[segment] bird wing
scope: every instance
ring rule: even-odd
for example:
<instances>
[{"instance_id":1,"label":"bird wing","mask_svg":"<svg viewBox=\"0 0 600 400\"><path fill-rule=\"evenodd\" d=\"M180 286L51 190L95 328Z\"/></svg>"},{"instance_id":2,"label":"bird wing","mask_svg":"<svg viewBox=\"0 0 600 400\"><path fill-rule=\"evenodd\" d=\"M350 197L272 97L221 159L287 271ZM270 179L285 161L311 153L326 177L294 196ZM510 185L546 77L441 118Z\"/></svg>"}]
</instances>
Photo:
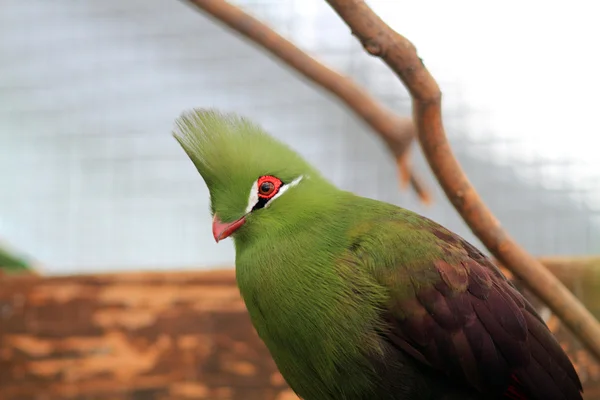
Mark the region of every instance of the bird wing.
<instances>
[{"instance_id":1,"label":"bird wing","mask_svg":"<svg viewBox=\"0 0 600 400\"><path fill-rule=\"evenodd\" d=\"M501 273L491 260L462 238L425 217L402 210L396 214L360 226L350 235L352 243L349 249L356 261L368 270L377 282L386 288L389 294L389 300L382 317L385 323L381 335L395 349L409 354L421 363L477 389L483 393L501 395L505 398L520 399L569 400L582 399L582 387L574 367L550 331L532 306Z\"/></svg>"}]
</instances>

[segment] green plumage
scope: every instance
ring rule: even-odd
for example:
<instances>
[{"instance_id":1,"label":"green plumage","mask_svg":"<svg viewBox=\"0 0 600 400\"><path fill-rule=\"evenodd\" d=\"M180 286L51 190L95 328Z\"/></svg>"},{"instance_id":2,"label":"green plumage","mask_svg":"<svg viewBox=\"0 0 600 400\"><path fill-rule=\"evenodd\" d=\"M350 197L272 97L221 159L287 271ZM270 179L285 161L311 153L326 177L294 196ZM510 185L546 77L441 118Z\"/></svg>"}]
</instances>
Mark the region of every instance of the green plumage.
<instances>
[{"instance_id":1,"label":"green plumage","mask_svg":"<svg viewBox=\"0 0 600 400\"><path fill-rule=\"evenodd\" d=\"M211 212L220 220L228 223L244 218L244 223L232 233L236 251L236 274L239 288L257 332L268 347L283 376L297 394L307 400L346 399L452 399L457 398L580 399L578 378L572 366L537 314L488 259L461 238L428 219L396 206L355 195L334 187L296 153L244 118L211 110L194 110L178 118L175 136L207 183L211 198ZM282 184L281 194L268 201L252 195L259 177L277 177ZM535 393L533 386L552 383L558 388L554 397ZM536 356L554 368L546 374L537 372ZM506 396L511 390L523 397ZM543 351L531 343L542 344Z\"/></svg>"},{"instance_id":2,"label":"green plumage","mask_svg":"<svg viewBox=\"0 0 600 400\"><path fill-rule=\"evenodd\" d=\"M33 270L33 269L26 260L22 257L7 249L0 248L0 273L3 272L10 274L17 273L29 272Z\"/></svg>"}]
</instances>

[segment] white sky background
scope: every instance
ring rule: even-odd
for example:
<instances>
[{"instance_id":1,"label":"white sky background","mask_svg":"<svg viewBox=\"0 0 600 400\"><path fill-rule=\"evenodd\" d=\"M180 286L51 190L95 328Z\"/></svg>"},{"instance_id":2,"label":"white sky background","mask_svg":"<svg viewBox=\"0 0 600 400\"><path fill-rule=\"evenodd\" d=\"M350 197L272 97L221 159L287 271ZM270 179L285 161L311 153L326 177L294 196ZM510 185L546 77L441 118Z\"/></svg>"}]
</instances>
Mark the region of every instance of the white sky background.
<instances>
[{"instance_id":1,"label":"white sky background","mask_svg":"<svg viewBox=\"0 0 600 400\"><path fill-rule=\"evenodd\" d=\"M575 186L586 185L587 180L593 178L597 184L600 177L599 136L600 131L598 119L600 84L600 29L597 4L589 1L569 2L515 1L493 2L471 1L402 1L395 4L388 2L377 3L375 8L391 26L406 34L417 45L420 54L434 75L456 76L464 86L465 96L475 107L488 111L485 121L478 121L484 126L491 126L500 137L519 139L523 143L522 151L506 156L518 158L529 157L534 152L543 157L552 160L571 158L580 160L581 165L571 177ZM469 132L475 136L484 131L475 124ZM600 200L597 193L595 202Z\"/></svg>"},{"instance_id":2,"label":"white sky background","mask_svg":"<svg viewBox=\"0 0 600 400\"><path fill-rule=\"evenodd\" d=\"M531 159L533 155L549 161L567 160L578 164L569 170L569 178L575 187L600 187L599 124L597 116L600 105L600 25L598 21L598 4L591 1L511 1L495 2L472 0L449 1L445 0L389 1L374 0L367 2L390 26L413 42L429 70L439 81L460 81L461 91L471 108L481 111L470 116L469 135L474 139L488 135L491 129L498 138L521 141L522 147L494 148L494 156L505 156L507 162L517 159ZM295 11L302 19L322 10L318 2L295 1ZM305 32L303 39L305 46L322 39L317 31ZM588 206L600 209L600 193L591 192L587 200ZM554 179L563 182L565 171L549 171L548 184ZM511 154L501 154L506 149Z\"/></svg>"},{"instance_id":3,"label":"white sky background","mask_svg":"<svg viewBox=\"0 0 600 400\"><path fill-rule=\"evenodd\" d=\"M169 134L174 119L181 110L197 104L210 104L253 116L293 143L309 157L321 141L321 132L331 126L345 128L336 118L352 123L347 113L331 106L336 102L286 69L269 62L263 52L189 9L182 1L141 0L95 2L0 0L0 161L0 237L44 263L47 273L89 272L128 269L232 265L234 255L231 241L215 245L210 234L207 191ZM368 2L383 19L417 46L419 54L445 93L444 104L450 107L465 101L471 111L460 132L448 132L452 141L468 134L468 144L493 140L493 145L468 148L493 163L522 164L539 162L532 168L516 168L525 178L579 197L592 210L590 221L600 218L600 166L597 112L600 106L599 28L595 1L556 2L524 1L372 0ZM376 95L397 97L403 87L377 59L352 66L352 61L367 56L325 0L232 0L332 68L350 73ZM334 168L330 175L345 177L342 151L316 158L322 168ZM304 102L319 101L335 114L313 115ZM581 232L587 227L576 220L571 228ZM456 229L458 220L441 220ZM303 130L318 129L310 138ZM576 163L567 168L556 161ZM241 67L232 64L238 59L246 63ZM448 217L446 210L434 219ZM305 119L295 125L294 118Z\"/></svg>"}]
</instances>

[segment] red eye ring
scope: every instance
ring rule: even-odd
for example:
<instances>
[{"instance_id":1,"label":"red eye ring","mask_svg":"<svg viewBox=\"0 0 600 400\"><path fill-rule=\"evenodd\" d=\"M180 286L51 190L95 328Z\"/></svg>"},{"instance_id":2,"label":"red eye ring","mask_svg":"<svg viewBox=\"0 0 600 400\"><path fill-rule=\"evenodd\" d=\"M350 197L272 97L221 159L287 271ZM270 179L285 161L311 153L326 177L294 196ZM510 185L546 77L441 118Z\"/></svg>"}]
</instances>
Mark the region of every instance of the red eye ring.
<instances>
[{"instance_id":1,"label":"red eye ring","mask_svg":"<svg viewBox=\"0 0 600 400\"><path fill-rule=\"evenodd\" d=\"M265 176L261 176L257 181L257 186L258 196L262 198L269 199L276 195L283 184L281 180L273 176L267 175Z\"/></svg>"}]
</instances>

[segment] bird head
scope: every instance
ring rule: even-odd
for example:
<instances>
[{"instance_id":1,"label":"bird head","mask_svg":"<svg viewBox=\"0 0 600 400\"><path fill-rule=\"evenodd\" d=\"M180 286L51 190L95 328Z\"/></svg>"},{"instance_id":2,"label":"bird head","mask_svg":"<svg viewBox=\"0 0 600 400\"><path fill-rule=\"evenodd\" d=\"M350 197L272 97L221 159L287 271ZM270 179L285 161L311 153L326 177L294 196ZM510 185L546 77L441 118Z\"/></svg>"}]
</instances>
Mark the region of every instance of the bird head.
<instances>
[{"instance_id":1,"label":"bird head","mask_svg":"<svg viewBox=\"0 0 600 400\"><path fill-rule=\"evenodd\" d=\"M212 231L217 242L242 231L252 224L267 220L277 214L277 219L285 218L286 211L292 213L292 202L286 202L284 198L292 199L310 177L311 181L320 178L318 173L299 155L284 144L270 136L259 126L247 119L232 113L222 113L216 110L206 109L196 109L183 113L176 121L174 136L192 161L209 189L211 210L213 217Z\"/></svg>"}]
</instances>

